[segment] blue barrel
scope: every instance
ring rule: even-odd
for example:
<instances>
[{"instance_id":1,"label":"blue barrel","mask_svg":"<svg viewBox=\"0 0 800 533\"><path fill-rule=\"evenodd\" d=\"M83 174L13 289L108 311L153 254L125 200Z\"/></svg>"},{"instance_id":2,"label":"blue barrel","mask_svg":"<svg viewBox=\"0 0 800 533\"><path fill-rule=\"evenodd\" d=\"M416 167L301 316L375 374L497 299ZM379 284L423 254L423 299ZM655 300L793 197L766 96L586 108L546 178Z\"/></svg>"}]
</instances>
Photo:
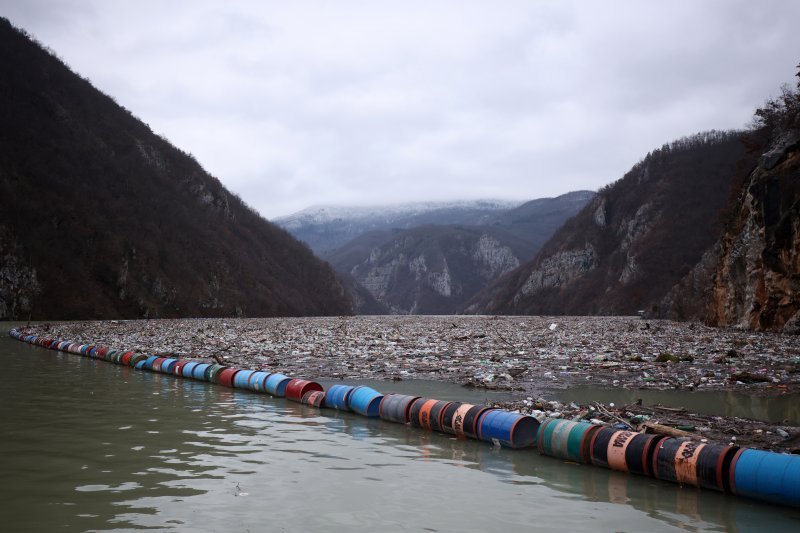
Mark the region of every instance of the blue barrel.
<instances>
[{"instance_id":1,"label":"blue barrel","mask_svg":"<svg viewBox=\"0 0 800 533\"><path fill-rule=\"evenodd\" d=\"M211 366L211 364L205 363L200 363L193 368L191 378L198 380L205 380L205 373L207 369Z\"/></svg>"},{"instance_id":2,"label":"blue barrel","mask_svg":"<svg viewBox=\"0 0 800 533\"><path fill-rule=\"evenodd\" d=\"M169 358L161 363L160 372L167 374L172 374L173 367L178 361L178 359L173 358Z\"/></svg>"},{"instance_id":3,"label":"blue barrel","mask_svg":"<svg viewBox=\"0 0 800 533\"><path fill-rule=\"evenodd\" d=\"M265 384L266 380L271 374L265 371L257 371L250 375L249 382L249 389L259 392L266 392Z\"/></svg>"},{"instance_id":4,"label":"blue barrel","mask_svg":"<svg viewBox=\"0 0 800 533\"><path fill-rule=\"evenodd\" d=\"M251 370L241 370L234 375L233 383L233 387L238 388L249 389L249 378L256 372Z\"/></svg>"},{"instance_id":5,"label":"blue barrel","mask_svg":"<svg viewBox=\"0 0 800 533\"><path fill-rule=\"evenodd\" d=\"M271 375L266 379L265 386L265 390L270 394L277 397L285 397L285 391L287 384L293 379L280 373L276 373Z\"/></svg>"},{"instance_id":6,"label":"blue barrel","mask_svg":"<svg viewBox=\"0 0 800 533\"><path fill-rule=\"evenodd\" d=\"M741 449L734 458L731 467L731 489L735 494L795 507L800 506L800 456L775 453L749 449Z\"/></svg>"},{"instance_id":7,"label":"blue barrel","mask_svg":"<svg viewBox=\"0 0 800 533\"><path fill-rule=\"evenodd\" d=\"M485 441L492 442L496 439L501 445L511 448L522 448L531 446L536 443L537 432L540 424L536 418L529 416L497 409L493 409L484 413L478 422L478 438Z\"/></svg>"},{"instance_id":8,"label":"blue barrel","mask_svg":"<svg viewBox=\"0 0 800 533\"><path fill-rule=\"evenodd\" d=\"M145 369L150 370L152 369L152 365L155 360L159 358L156 356L150 355L144 362L143 366L139 367L137 364L137 368L141 368Z\"/></svg>"},{"instance_id":9,"label":"blue barrel","mask_svg":"<svg viewBox=\"0 0 800 533\"><path fill-rule=\"evenodd\" d=\"M349 406L351 410L367 417L380 417L380 403L383 398L383 394L367 386L357 386L352 392L349 397Z\"/></svg>"},{"instance_id":10,"label":"blue barrel","mask_svg":"<svg viewBox=\"0 0 800 533\"><path fill-rule=\"evenodd\" d=\"M136 369L144 369L146 364L147 364L147 360L145 359L144 359L137 362L134 367Z\"/></svg>"},{"instance_id":11,"label":"blue barrel","mask_svg":"<svg viewBox=\"0 0 800 533\"><path fill-rule=\"evenodd\" d=\"M196 362L190 362L183 366L181 370L183 377L189 378L193 377L193 369L199 364Z\"/></svg>"},{"instance_id":12,"label":"blue barrel","mask_svg":"<svg viewBox=\"0 0 800 533\"><path fill-rule=\"evenodd\" d=\"M338 384L330 387L326 393L325 398L325 406L339 410L346 411L350 411L349 400L350 395L355 387L347 385L342 385Z\"/></svg>"}]
</instances>

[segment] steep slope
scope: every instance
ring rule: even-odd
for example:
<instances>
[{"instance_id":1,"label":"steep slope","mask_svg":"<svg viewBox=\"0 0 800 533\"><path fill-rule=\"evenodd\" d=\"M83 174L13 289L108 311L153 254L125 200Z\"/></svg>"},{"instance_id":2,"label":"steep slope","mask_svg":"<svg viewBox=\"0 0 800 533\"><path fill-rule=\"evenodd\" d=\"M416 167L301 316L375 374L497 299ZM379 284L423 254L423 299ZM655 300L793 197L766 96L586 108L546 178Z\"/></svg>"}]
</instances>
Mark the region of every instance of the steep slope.
<instances>
[{"instance_id":1,"label":"steep slope","mask_svg":"<svg viewBox=\"0 0 800 533\"><path fill-rule=\"evenodd\" d=\"M533 255L533 245L493 227L467 227L430 225L404 230L394 230L366 233L326 257L338 272L350 275L378 301L395 314L451 314L460 308L468 299L492 280L518 266L520 261Z\"/></svg>"},{"instance_id":2,"label":"steep slope","mask_svg":"<svg viewBox=\"0 0 800 533\"><path fill-rule=\"evenodd\" d=\"M754 162L755 155L746 153L738 132L708 132L671 143L649 154L620 180L605 188L576 216L565 224L542 249L535 259L506 276L481 293L466 306L466 312L517 314L633 314L658 302L699 260L706 249L713 243L721 228L720 219L732 193L741 183Z\"/></svg>"},{"instance_id":3,"label":"steep slope","mask_svg":"<svg viewBox=\"0 0 800 533\"><path fill-rule=\"evenodd\" d=\"M364 233L398 228L403 229L432 224L465 225L485 224L495 220L495 216L517 206L521 203L495 200L477 200L475 201L437 202L424 202L392 205L351 207L343 206L314 206L288 216L275 219L274 222L288 231L298 239L307 244L319 255L325 255Z\"/></svg>"},{"instance_id":4,"label":"steep slope","mask_svg":"<svg viewBox=\"0 0 800 533\"><path fill-rule=\"evenodd\" d=\"M762 132L769 140L762 155L743 186L720 238L706 253L698 265L662 300L660 310L663 316L684 319L703 319L710 324L720 326L735 326L759 330L780 330L800 334L800 82L796 90L784 90L782 97L769 103L755 114Z\"/></svg>"},{"instance_id":5,"label":"steep slope","mask_svg":"<svg viewBox=\"0 0 800 533\"><path fill-rule=\"evenodd\" d=\"M6 19L0 19L0 204L0 318L50 319L193 316L343 314L351 312L350 303L334 271L286 232L263 219L200 167L191 156L179 151L141 122L11 25Z\"/></svg>"}]
</instances>

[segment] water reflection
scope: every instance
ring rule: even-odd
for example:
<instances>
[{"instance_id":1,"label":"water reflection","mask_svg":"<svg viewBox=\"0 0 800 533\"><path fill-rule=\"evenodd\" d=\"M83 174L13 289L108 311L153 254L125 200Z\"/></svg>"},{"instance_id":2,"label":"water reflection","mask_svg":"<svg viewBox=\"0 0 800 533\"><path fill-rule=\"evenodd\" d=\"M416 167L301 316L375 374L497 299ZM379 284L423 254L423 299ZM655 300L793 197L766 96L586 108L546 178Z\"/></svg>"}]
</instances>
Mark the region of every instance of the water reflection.
<instances>
[{"instance_id":1,"label":"water reflection","mask_svg":"<svg viewBox=\"0 0 800 533\"><path fill-rule=\"evenodd\" d=\"M800 520L795 511L539 456L533 451L512 451L350 414L313 408L278 399L132 369L0 340L7 375L16 377L0 390L0 414L8 431L1 441L3 525L12 531L134 529L244 530L395 529L528 530L531 524L553 524L568 530L733 530L798 528Z\"/></svg>"}]
</instances>

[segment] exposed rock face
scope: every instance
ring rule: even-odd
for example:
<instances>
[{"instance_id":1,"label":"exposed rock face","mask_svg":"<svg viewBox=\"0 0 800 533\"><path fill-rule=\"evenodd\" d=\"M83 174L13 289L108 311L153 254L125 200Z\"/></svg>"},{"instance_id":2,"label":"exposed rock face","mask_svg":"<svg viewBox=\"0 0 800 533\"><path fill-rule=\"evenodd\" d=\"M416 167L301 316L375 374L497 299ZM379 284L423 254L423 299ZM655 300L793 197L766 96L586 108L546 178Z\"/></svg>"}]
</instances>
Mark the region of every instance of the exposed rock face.
<instances>
[{"instance_id":1,"label":"exposed rock face","mask_svg":"<svg viewBox=\"0 0 800 533\"><path fill-rule=\"evenodd\" d=\"M532 255L531 245L490 228L475 227L425 226L408 230L391 232L379 232L363 235L327 258L337 270L353 278L379 303L395 314L449 314L455 312L462 304L490 281L516 268L521 260Z\"/></svg>"},{"instance_id":2,"label":"exposed rock face","mask_svg":"<svg viewBox=\"0 0 800 533\"><path fill-rule=\"evenodd\" d=\"M32 309L33 300L41 291L35 268L27 264L24 260L24 254L16 240L7 228L0 226L0 320L27 318Z\"/></svg>"},{"instance_id":3,"label":"exposed rock face","mask_svg":"<svg viewBox=\"0 0 800 533\"><path fill-rule=\"evenodd\" d=\"M755 329L791 330L798 333L798 318L800 311L800 131L791 131L778 134L750 176L741 194L732 219L717 246L719 260L713 274L709 297L707 321L715 325L729 325Z\"/></svg>"},{"instance_id":4,"label":"exposed rock face","mask_svg":"<svg viewBox=\"0 0 800 533\"><path fill-rule=\"evenodd\" d=\"M718 235L722 225L719 220L733 189L740 184L755 161L755 155L747 155L736 132L708 132L671 143L650 154L617 182L605 188L573 218L566 222L534 259L503 277L471 300L463 310L470 313L505 314L633 314L642 309L649 309L663 298L670 289L689 272Z\"/></svg>"}]
</instances>

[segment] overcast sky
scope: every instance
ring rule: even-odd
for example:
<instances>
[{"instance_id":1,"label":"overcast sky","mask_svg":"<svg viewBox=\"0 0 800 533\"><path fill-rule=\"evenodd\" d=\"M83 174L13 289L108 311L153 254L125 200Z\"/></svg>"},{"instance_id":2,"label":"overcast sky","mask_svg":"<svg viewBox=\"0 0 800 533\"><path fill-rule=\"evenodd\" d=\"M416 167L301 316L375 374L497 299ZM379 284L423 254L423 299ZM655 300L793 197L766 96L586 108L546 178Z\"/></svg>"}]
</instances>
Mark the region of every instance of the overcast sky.
<instances>
[{"instance_id":1,"label":"overcast sky","mask_svg":"<svg viewBox=\"0 0 800 533\"><path fill-rule=\"evenodd\" d=\"M206 169L270 219L315 204L379 204L403 201L487 198L532 199L579 189L596 189L618 178L650 150L672 139L704 130L745 127L755 108L793 78L800 56L800 1L524 1L264 1L260 2L212 1L0 0L0 13L56 51L65 62L182 149L193 154Z\"/></svg>"}]
</instances>

